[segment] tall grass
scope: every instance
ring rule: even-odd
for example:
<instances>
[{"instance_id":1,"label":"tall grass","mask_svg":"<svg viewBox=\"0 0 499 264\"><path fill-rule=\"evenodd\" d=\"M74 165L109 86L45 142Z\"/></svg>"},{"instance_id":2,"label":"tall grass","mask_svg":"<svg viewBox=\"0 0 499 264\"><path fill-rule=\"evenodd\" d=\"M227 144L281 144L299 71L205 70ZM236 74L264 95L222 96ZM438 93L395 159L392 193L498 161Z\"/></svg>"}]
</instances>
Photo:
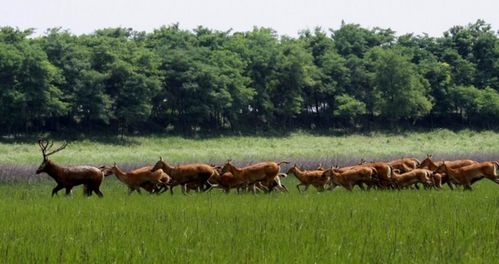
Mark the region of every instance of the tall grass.
<instances>
[{"instance_id":1,"label":"tall grass","mask_svg":"<svg viewBox=\"0 0 499 264\"><path fill-rule=\"evenodd\" d=\"M115 181L108 181L103 186L104 198L84 198L79 190L71 197L49 198L51 184L25 185L0 185L0 213L2 217L0 228L0 259L6 263L44 262L129 263L146 262L199 263L315 263L374 263L399 262L403 263L470 262L495 263L499 255L498 224L499 204L498 186L480 181L473 192L451 191L378 191L349 193L343 190L321 193L311 191L300 195L293 187L290 193L276 193L269 195L231 194L227 195L217 192L190 195L126 195L126 188Z\"/></svg>"},{"instance_id":2,"label":"tall grass","mask_svg":"<svg viewBox=\"0 0 499 264\"><path fill-rule=\"evenodd\" d=\"M249 161L267 159L316 159L341 160L351 157L363 157L373 159L382 159L390 157L413 156L421 157L428 153L433 153L435 157L441 154L449 154L465 156L475 153L488 154L498 154L499 133L466 131L454 132L447 130L437 130L432 132L420 133L405 133L396 135L376 134L366 135L320 136L305 134L294 134L284 137L257 137L245 136L202 139L189 139L178 137L161 137L157 136L143 137L130 137L121 144L116 144L116 139L82 140L72 142L64 151L57 154L52 157L56 161L66 164L78 164L87 163L94 164L111 163L115 161L119 163L154 163L160 155L174 163L197 161L223 161L229 159ZM40 163L40 152L36 142L28 143L10 143L0 143L0 164L28 164L35 165Z\"/></svg>"}]
</instances>

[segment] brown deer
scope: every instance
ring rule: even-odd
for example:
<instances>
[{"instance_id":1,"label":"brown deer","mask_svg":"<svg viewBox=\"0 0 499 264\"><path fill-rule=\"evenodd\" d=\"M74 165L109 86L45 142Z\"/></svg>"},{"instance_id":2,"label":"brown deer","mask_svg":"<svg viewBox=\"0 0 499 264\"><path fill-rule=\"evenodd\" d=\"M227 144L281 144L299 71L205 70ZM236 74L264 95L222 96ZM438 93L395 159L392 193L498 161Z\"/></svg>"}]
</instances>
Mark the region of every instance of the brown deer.
<instances>
[{"instance_id":1,"label":"brown deer","mask_svg":"<svg viewBox=\"0 0 499 264\"><path fill-rule=\"evenodd\" d=\"M369 183L375 181L378 177L376 169L372 167L364 166L360 166L345 170L332 168L325 171L323 173L324 176L329 178L333 190L337 186L342 186L348 190L348 191L352 191L353 187L357 184L363 191L364 189L362 183Z\"/></svg>"},{"instance_id":2,"label":"brown deer","mask_svg":"<svg viewBox=\"0 0 499 264\"><path fill-rule=\"evenodd\" d=\"M273 182L279 174L280 169L280 165L284 163L290 163L286 161L283 161L278 163L271 161L257 163L243 168L238 168L233 165L229 159L223 167L221 173L230 172L236 177L239 177L245 180L252 188L252 192L255 193L256 191L256 183L261 182L263 186L271 186Z\"/></svg>"},{"instance_id":3,"label":"brown deer","mask_svg":"<svg viewBox=\"0 0 499 264\"><path fill-rule=\"evenodd\" d=\"M429 169L435 172L433 175L432 179L434 182L435 187L440 188L443 184L447 184L452 191L454 189L453 184L461 184L458 182L454 181L448 177L448 175L440 169L440 171L436 171L438 167L442 165L443 161L433 162L431 154L427 154L427 156L420 164L419 168ZM455 169L458 168L474 164L478 164L478 162L473 160L466 159L462 160L446 161L445 160L447 167Z\"/></svg>"},{"instance_id":4,"label":"brown deer","mask_svg":"<svg viewBox=\"0 0 499 264\"><path fill-rule=\"evenodd\" d=\"M432 155L427 153L427 157L423 160L419 166L419 168L424 168L435 171L440 165L442 165L443 161L434 162L432 159ZM472 160L466 159L464 160L445 161L447 165L447 167L453 168L457 168L466 166L474 164L476 164L479 162Z\"/></svg>"},{"instance_id":5,"label":"brown deer","mask_svg":"<svg viewBox=\"0 0 499 264\"><path fill-rule=\"evenodd\" d=\"M464 185L464 190L472 190L471 185L475 182L485 177L489 179L498 184L499 184L499 180L497 171L499 167L499 163L495 161L491 162L484 162L461 167L454 169L446 165L448 163L444 161L434 172L443 172L448 174L450 179L451 178L456 181L460 184Z\"/></svg>"},{"instance_id":6,"label":"brown deer","mask_svg":"<svg viewBox=\"0 0 499 264\"><path fill-rule=\"evenodd\" d=\"M87 196L91 196L93 192L100 197L104 197L99 188L104 177L103 172L96 167L88 166L60 166L48 159L49 156L64 149L69 144L66 142L58 148L52 151L50 151L53 145L53 142L50 143L46 140L39 139L38 143L41 149L43 157L43 161L36 171L36 175L45 172L56 181L57 185L52 191L52 196L56 195L61 189L65 189L66 195L70 195L73 187L83 184L84 186L84 194Z\"/></svg>"},{"instance_id":7,"label":"brown deer","mask_svg":"<svg viewBox=\"0 0 499 264\"><path fill-rule=\"evenodd\" d=\"M150 193L159 192L160 188L166 186L170 182L171 178L164 171L160 169L155 171L151 171L152 166L147 166L140 168L134 170L129 172L124 172L115 164L111 167L103 167L99 168L104 172L105 176L113 174L123 183L128 186L130 195L134 191L141 193L140 187L144 189Z\"/></svg>"},{"instance_id":8,"label":"brown deer","mask_svg":"<svg viewBox=\"0 0 499 264\"><path fill-rule=\"evenodd\" d=\"M377 173L377 178L370 182L371 183L366 182L369 189L375 186L383 189L391 187L391 183L392 167L386 163L382 162L374 162L376 161L367 162L363 158L358 165L349 166L340 168L336 168L336 171L340 172L344 172L351 169L356 169L362 167L367 167L374 168Z\"/></svg>"},{"instance_id":9,"label":"brown deer","mask_svg":"<svg viewBox=\"0 0 499 264\"><path fill-rule=\"evenodd\" d=\"M408 172L419 167L421 163L420 161L414 158L400 158L402 159L395 160L388 162L388 166L389 164L393 169L397 169L402 173Z\"/></svg>"},{"instance_id":10,"label":"brown deer","mask_svg":"<svg viewBox=\"0 0 499 264\"><path fill-rule=\"evenodd\" d=\"M433 184L432 179L433 172L431 170L423 169L415 169L408 172L403 173L399 174L399 169L394 169L392 173L392 180L395 184L398 189L408 187L414 184L418 183L422 183L425 187L429 187Z\"/></svg>"},{"instance_id":11,"label":"brown deer","mask_svg":"<svg viewBox=\"0 0 499 264\"><path fill-rule=\"evenodd\" d=\"M287 177L287 174L283 173L279 173L278 175L273 178L275 179L268 184L270 185L266 185L262 182L258 182L256 185L256 187L260 189L267 190L270 192L274 190L274 189L283 192L288 192L288 191L287 187L283 184L282 184L280 179L281 177L283 178Z\"/></svg>"},{"instance_id":12,"label":"brown deer","mask_svg":"<svg viewBox=\"0 0 499 264\"><path fill-rule=\"evenodd\" d=\"M243 178L237 177L235 177L232 173L228 172L226 172L220 175L219 173L212 175L208 180L208 181L212 186L216 186L222 189L227 193L229 193L231 188L237 188L237 192L239 193L241 188L243 188L247 186L247 182Z\"/></svg>"},{"instance_id":13,"label":"brown deer","mask_svg":"<svg viewBox=\"0 0 499 264\"><path fill-rule=\"evenodd\" d=\"M187 189L188 185L194 186L198 186L204 191L210 189L210 184L207 180L212 176L218 173L217 169L207 164L200 163L179 165L175 167L171 166L165 161L160 156L160 159L154 166L150 171L155 171L161 169L165 172L171 177L170 190L171 194L173 194L173 186L181 185L183 194L186 194Z\"/></svg>"},{"instance_id":14,"label":"brown deer","mask_svg":"<svg viewBox=\"0 0 499 264\"><path fill-rule=\"evenodd\" d=\"M293 174L300 182L296 187L300 193L307 190L311 184L319 191L324 191L325 186L328 182L328 178L323 175L324 170L310 170L308 171L299 169L295 163L294 166L290 168L287 172L288 175ZM305 189L302 191L299 186L305 186Z\"/></svg>"},{"instance_id":15,"label":"brown deer","mask_svg":"<svg viewBox=\"0 0 499 264\"><path fill-rule=\"evenodd\" d=\"M365 166L370 167L375 169L377 173L377 178L375 179L376 185L380 188L384 189L392 187L391 184L392 171L393 169L391 166L386 163L382 162L369 162L371 163L366 163L361 166Z\"/></svg>"}]
</instances>

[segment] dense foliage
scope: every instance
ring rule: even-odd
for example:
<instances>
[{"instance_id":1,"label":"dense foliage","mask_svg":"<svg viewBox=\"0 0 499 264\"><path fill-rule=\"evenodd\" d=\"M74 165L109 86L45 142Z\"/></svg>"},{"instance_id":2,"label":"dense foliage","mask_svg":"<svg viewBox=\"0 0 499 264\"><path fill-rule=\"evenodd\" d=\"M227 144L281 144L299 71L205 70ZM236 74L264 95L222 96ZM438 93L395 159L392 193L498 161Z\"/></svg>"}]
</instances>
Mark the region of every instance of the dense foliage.
<instances>
[{"instance_id":1,"label":"dense foliage","mask_svg":"<svg viewBox=\"0 0 499 264\"><path fill-rule=\"evenodd\" d=\"M385 126L458 127L496 128L499 115L499 35L483 20L465 26L454 26L440 37L405 35L398 36L390 29L367 29L355 24L344 24L338 29L327 32L319 28L302 32L298 38L279 36L270 28L255 28L249 32L222 32L200 27L191 31L181 29L178 25L164 26L149 33L135 31L125 28L112 28L97 30L93 34L76 36L62 29L50 29L41 37L30 37L34 31L0 27L0 133L11 134L45 131L126 132L151 132L174 131L185 133L194 132L276 130L285 129L372 128Z\"/></svg>"}]
</instances>

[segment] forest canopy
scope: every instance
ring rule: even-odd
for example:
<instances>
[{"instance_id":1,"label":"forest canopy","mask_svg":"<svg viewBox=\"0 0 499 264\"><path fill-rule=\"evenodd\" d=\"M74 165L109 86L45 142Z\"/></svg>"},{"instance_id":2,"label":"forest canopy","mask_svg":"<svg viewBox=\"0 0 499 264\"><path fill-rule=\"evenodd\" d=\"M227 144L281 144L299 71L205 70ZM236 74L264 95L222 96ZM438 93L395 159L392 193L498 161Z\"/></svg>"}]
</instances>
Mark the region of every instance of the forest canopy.
<instances>
[{"instance_id":1,"label":"forest canopy","mask_svg":"<svg viewBox=\"0 0 499 264\"><path fill-rule=\"evenodd\" d=\"M54 27L41 36L34 37L32 29L0 27L0 134L73 131L119 133L176 132L264 131L273 130L349 128L368 129L388 126L497 128L499 117L499 35L483 20L464 26L454 26L439 37L412 34L398 35L390 29L366 28L356 24L342 24L340 28L327 30L319 28L302 31L297 38L278 35L273 29L256 27L250 32L219 31L201 27L191 30L182 29L178 24L163 26L151 32L139 32L129 28L110 28L100 29L91 34L75 35L66 30Z\"/></svg>"}]
</instances>

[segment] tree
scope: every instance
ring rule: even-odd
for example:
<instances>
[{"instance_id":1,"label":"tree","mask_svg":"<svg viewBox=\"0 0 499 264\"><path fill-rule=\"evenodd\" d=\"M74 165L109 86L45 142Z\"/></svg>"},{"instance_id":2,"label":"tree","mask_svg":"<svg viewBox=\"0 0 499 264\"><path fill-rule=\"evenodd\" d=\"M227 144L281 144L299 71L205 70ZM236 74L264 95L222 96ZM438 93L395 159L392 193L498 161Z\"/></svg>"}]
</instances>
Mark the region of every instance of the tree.
<instances>
[{"instance_id":1,"label":"tree","mask_svg":"<svg viewBox=\"0 0 499 264\"><path fill-rule=\"evenodd\" d=\"M359 116L366 114L366 104L346 94L335 97L337 108L334 112L334 115L347 119L350 123L354 123L355 119Z\"/></svg>"},{"instance_id":2,"label":"tree","mask_svg":"<svg viewBox=\"0 0 499 264\"><path fill-rule=\"evenodd\" d=\"M380 115L390 120L411 119L417 119L427 114L432 109L432 104L430 100L427 96L429 88L428 82L418 73L415 66L410 62L410 58L404 56L402 50L377 48L373 48L368 56L372 62L374 70L374 77L373 81L376 92L376 98L378 101L377 107Z\"/></svg>"},{"instance_id":3,"label":"tree","mask_svg":"<svg viewBox=\"0 0 499 264\"><path fill-rule=\"evenodd\" d=\"M0 101L1 109L3 114L0 122L7 126L8 131L24 129L25 132L32 130L52 118L63 115L68 105L64 101L63 94L57 85L60 81L61 77L60 71L48 61L46 55L40 47L26 38L29 32L23 32L9 28L0 28L0 40L5 41L0 43Z\"/></svg>"}]
</instances>

